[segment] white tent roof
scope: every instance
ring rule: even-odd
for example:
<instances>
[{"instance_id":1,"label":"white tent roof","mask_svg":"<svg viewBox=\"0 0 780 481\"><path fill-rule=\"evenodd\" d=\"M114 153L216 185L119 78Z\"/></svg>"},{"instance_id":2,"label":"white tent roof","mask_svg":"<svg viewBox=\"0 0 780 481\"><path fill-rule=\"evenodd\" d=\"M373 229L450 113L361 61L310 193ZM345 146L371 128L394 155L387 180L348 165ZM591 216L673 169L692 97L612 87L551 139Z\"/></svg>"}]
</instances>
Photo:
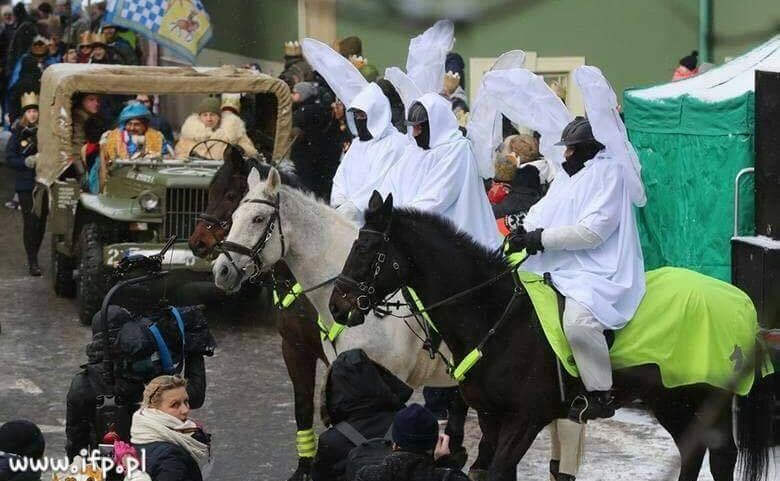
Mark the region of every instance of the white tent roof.
<instances>
[{"instance_id":1,"label":"white tent roof","mask_svg":"<svg viewBox=\"0 0 780 481\"><path fill-rule=\"evenodd\" d=\"M649 100L671 98L687 95L705 101L716 102L740 96L747 92L754 92L755 70L780 72L780 35L776 35L769 41L729 62L694 77L649 88L629 91L626 95Z\"/></svg>"}]
</instances>

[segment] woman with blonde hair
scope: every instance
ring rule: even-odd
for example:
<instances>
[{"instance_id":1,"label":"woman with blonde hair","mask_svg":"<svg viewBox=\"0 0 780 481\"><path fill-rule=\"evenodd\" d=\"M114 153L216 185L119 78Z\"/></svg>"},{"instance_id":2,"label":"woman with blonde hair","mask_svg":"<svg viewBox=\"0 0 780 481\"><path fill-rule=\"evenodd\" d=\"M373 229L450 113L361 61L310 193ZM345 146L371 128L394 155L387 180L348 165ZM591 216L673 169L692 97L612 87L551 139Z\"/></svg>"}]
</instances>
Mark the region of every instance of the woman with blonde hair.
<instances>
[{"instance_id":1,"label":"woman with blonde hair","mask_svg":"<svg viewBox=\"0 0 780 481\"><path fill-rule=\"evenodd\" d=\"M153 378L144 390L142 406L133 416L131 430L131 443L140 451L145 451L146 461L146 471L154 481L201 481L206 478L211 465L210 437L201 427L188 417L189 411L189 398L186 390L187 382L183 377L165 375Z\"/></svg>"}]
</instances>

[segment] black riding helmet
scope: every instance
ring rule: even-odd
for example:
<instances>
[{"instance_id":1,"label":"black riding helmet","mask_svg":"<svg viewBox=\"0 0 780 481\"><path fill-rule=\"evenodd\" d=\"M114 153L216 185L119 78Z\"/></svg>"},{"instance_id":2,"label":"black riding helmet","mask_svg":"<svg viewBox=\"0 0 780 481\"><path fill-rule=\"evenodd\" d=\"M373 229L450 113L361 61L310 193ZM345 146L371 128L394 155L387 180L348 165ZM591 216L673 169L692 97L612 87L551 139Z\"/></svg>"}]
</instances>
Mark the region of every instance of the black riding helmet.
<instances>
[{"instance_id":1,"label":"black riding helmet","mask_svg":"<svg viewBox=\"0 0 780 481\"><path fill-rule=\"evenodd\" d=\"M585 117L577 116L562 130L561 141L555 144L561 146L570 146L587 143L598 143L593 134L591 126L589 122Z\"/></svg>"},{"instance_id":2,"label":"black riding helmet","mask_svg":"<svg viewBox=\"0 0 780 481\"><path fill-rule=\"evenodd\" d=\"M410 108L407 117L406 123L408 126L412 126L420 124L428 121L428 115L426 110L422 103L418 102L414 102Z\"/></svg>"}]
</instances>

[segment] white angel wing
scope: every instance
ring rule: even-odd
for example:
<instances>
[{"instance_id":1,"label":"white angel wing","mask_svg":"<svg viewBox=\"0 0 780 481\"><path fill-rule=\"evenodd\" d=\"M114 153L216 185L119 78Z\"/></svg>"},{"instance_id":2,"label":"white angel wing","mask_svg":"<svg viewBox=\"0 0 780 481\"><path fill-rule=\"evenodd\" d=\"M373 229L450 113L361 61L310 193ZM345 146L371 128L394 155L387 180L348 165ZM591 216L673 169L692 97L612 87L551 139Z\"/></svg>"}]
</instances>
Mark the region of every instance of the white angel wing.
<instances>
[{"instance_id":1,"label":"white angel wing","mask_svg":"<svg viewBox=\"0 0 780 481\"><path fill-rule=\"evenodd\" d=\"M497 97L487 90L481 88L472 106L469 116L469 121L467 125L467 136L471 141L480 176L484 178L492 178L494 174L494 153L502 140L502 127L501 114ZM490 71L498 71L521 67L525 60L525 53L521 50L514 50L502 54L493 65Z\"/></svg>"},{"instance_id":2,"label":"white angel wing","mask_svg":"<svg viewBox=\"0 0 780 481\"><path fill-rule=\"evenodd\" d=\"M498 110L514 122L523 125L538 132L541 136L540 141L540 152L549 160L558 165L564 161L563 154L564 148L553 145L559 141L563 128L572 120L572 116L559 97L551 90L542 77L522 68L488 72L483 79L483 87L487 92L498 104Z\"/></svg>"},{"instance_id":3,"label":"white angel wing","mask_svg":"<svg viewBox=\"0 0 780 481\"><path fill-rule=\"evenodd\" d=\"M444 67L447 53L451 50L454 44L454 24L448 20L440 20L420 35L410 40L406 66L407 73L423 94L441 92L443 85Z\"/></svg>"},{"instance_id":4,"label":"white angel wing","mask_svg":"<svg viewBox=\"0 0 780 481\"><path fill-rule=\"evenodd\" d=\"M500 56L498 58L490 70L492 71L497 70L505 70L513 68L521 68L524 66L526 55L524 51L517 49L519 50L512 50L504 53Z\"/></svg>"},{"instance_id":5,"label":"white angel wing","mask_svg":"<svg viewBox=\"0 0 780 481\"><path fill-rule=\"evenodd\" d=\"M305 59L325 80L344 105L349 106L356 95L368 85L367 81L352 63L323 42L310 38L305 38L302 42L302 48Z\"/></svg>"},{"instance_id":6,"label":"white angel wing","mask_svg":"<svg viewBox=\"0 0 780 481\"><path fill-rule=\"evenodd\" d=\"M594 136L597 140L606 146L607 152L615 158L626 164L626 172L630 174L627 180L632 202L641 208L646 202L646 197L641 178L641 167L636 152L628 139L627 132L617 110L617 96L602 73L597 67L589 66L581 66L574 71L574 79L583 95L587 117L590 122Z\"/></svg>"},{"instance_id":7,"label":"white angel wing","mask_svg":"<svg viewBox=\"0 0 780 481\"><path fill-rule=\"evenodd\" d=\"M398 67L390 67L385 70L384 78L388 80L395 88L404 103L406 113L407 112L412 103L423 95L421 91L410 77Z\"/></svg>"}]
</instances>

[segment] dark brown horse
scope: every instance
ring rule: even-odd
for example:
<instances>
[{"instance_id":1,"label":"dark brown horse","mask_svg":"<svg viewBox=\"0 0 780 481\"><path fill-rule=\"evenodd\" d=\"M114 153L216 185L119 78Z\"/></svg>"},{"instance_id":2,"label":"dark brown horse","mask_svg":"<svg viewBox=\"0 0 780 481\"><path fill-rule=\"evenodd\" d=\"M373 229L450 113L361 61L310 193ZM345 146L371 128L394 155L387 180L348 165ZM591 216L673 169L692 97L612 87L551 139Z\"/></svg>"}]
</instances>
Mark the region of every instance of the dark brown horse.
<instances>
[{"instance_id":1,"label":"dark brown horse","mask_svg":"<svg viewBox=\"0 0 780 481\"><path fill-rule=\"evenodd\" d=\"M277 328L282 338L282 352L294 390L294 408L299 440L309 439L308 434L313 429L314 397L317 359L328 364L322 346L319 329L316 324L317 311L304 295L288 308L281 310L273 309ZM256 168L265 179L271 166L251 159L244 159L237 149L227 148L225 155L225 164L217 172L209 188L207 209L189 238L189 246L198 257L212 257L216 252L216 248L227 235L230 225L231 216L248 190L247 178L252 168ZM465 463L466 454L462 444L467 407L462 401L453 403L447 429L453 440L452 451ZM297 470L291 479L300 480L309 474L312 452L299 443L299 461ZM483 442L480 446L479 456L471 466L471 471L484 472L492 456L491 448ZM296 283L285 263L279 262L275 268L275 276L278 283L292 285ZM281 172L282 182L297 188L301 188L295 176Z\"/></svg>"},{"instance_id":2,"label":"dark brown horse","mask_svg":"<svg viewBox=\"0 0 780 481\"><path fill-rule=\"evenodd\" d=\"M468 404L477 410L482 431L496 449L489 479L514 480L516 466L542 428L556 418L565 416L567 405L560 397L555 354L546 339L529 297L517 288L503 256L489 252L441 217L412 210L393 210L391 195L385 202L375 191L365 216L366 222L353 246L331 298L331 309L337 321L350 326L361 324L364 312L401 287L412 287L424 305L432 307L429 314L458 364L486 337L514 295L518 294L505 323L498 327L482 348L483 357L468 374L461 388ZM772 397L768 379L757 376L749 396L737 398L737 446L732 435L732 394L726 390L702 384L673 388L663 387L657 366L646 365L614 371L614 384L624 403L639 398L645 402L662 426L671 434L681 453L680 480L696 480L705 452L709 450L710 469L715 481L732 481L738 456L744 479L754 481L765 477L771 432L770 419ZM439 302L493 280L488 286L433 307ZM569 393L581 389L578 381L567 376L565 380Z\"/></svg>"},{"instance_id":3,"label":"dark brown horse","mask_svg":"<svg viewBox=\"0 0 780 481\"><path fill-rule=\"evenodd\" d=\"M282 340L282 354L293 386L298 452L298 466L290 481L308 480L313 456L313 441L314 399L317 361L320 360L327 365L327 360L322 347L319 330L316 324L317 312L304 295L286 309L272 309L275 324ZM248 189L247 176L254 166L264 175L270 170L268 165L242 156L238 149L228 147L225 152L225 164L218 171L209 188L207 210L196 225L189 239L189 246L195 255L206 258L214 256L217 245L227 236L231 216ZM287 266L280 262L276 269L276 280L282 285L295 282ZM294 176L282 174L283 182L295 186L299 185Z\"/></svg>"}]
</instances>

